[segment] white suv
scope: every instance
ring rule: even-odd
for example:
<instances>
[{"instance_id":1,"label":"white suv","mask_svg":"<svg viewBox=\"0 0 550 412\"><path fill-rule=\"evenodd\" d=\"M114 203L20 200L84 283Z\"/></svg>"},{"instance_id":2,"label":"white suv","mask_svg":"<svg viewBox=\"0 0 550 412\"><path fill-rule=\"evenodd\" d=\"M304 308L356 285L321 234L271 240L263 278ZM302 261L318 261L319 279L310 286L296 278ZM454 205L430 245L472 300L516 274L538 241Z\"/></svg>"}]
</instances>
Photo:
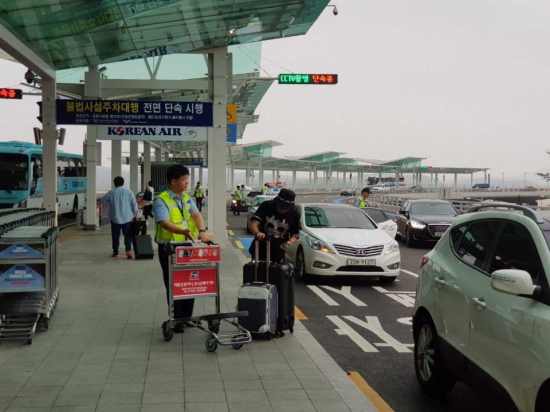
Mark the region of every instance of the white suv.
<instances>
[{"instance_id":1,"label":"white suv","mask_svg":"<svg viewBox=\"0 0 550 412\"><path fill-rule=\"evenodd\" d=\"M389 184L383 183L379 183L372 187L372 191L375 192L390 192L391 187Z\"/></svg>"},{"instance_id":2,"label":"white suv","mask_svg":"<svg viewBox=\"0 0 550 412\"><path fill-rule=\"evenodd\" d=\"M480 206L457 218L433 250L423 257L418 279L413 321L415 370L418 382L425 392L435 395L450 391L457 380L463 381L500 403L499 411L507 409L533 412L550 411L550 218L523 206L493 203Z\"/></svg>"}]
</instances>

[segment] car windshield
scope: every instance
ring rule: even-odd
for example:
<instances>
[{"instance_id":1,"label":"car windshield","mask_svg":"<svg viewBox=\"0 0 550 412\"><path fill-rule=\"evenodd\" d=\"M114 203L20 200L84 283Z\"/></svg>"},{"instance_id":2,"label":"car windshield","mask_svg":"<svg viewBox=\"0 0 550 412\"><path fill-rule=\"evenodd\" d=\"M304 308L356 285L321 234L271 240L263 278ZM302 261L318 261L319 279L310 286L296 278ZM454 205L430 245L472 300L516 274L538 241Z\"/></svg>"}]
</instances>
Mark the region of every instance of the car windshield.
<instances>
[{"instance_id":1,"label":"car windshield","mask_svg":"<svg viewBox=\"0 0 550 412\"><path fill-rule=\"evenodd\" d=\"M0 190L28 190L29 161L28 156L23 154L12 154L4 153L0 155Z\"/></svg>"},{"instance_id":2,"label":"car windshield","mask_svg":"<svg viewBox=\"0 0 550 412\"><path fill-rule=\"evenodd\" d=\"M386 216L382 211L378 209L366 208L362 208L363 211L376 223L380 223L384 222L388 220Z\"/></svg>"},{"instance_id":3,"label":"car windshield","mask_svg":"<svg viewBox=\"0 0 550 412\"><path fill-rule=\"evenodd\" d=\"M435 203L426 202L411 204L411 215L433 215L450 216L454 216L458 214L454 207L450 204L446 203L433 202Z\"/></svg>"},{"instance_id":4,"label":"car windshield","mask_svg":"<svg viewBox=\"0 0 550 412\"><path fill-rule=\"evenodd\" d=\"M348 207L343 208L335 207L307 206L304 208L305 216L305 223L307 227L314 228L343 228L366 229L377 229L363 212L359 209Z\"/></svg>"}]
</instances>

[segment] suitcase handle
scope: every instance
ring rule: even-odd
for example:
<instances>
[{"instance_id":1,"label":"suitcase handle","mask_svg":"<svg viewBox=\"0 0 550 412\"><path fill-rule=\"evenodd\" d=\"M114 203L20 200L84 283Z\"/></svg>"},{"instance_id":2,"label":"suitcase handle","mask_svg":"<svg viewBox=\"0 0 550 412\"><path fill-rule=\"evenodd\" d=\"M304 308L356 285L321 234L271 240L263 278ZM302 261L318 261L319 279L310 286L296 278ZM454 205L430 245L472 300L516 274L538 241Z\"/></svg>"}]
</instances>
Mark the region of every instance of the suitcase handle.
<instances>
[{"instance_id":1,"label":"suitcase handle","mask_svg":"<svg viewBox=\"0 0 550 412\"><path fill-rule=\"evenodd\" d=\"M266 244L266 283L269 284L269 271L271 260L271 253L270 249L271 245L271 239L268 237L265 238ZM260 242L257 238L255 241L255 262L254 281L257 282L258 280L259 254L259 250Z\"/></svg>"}]
</instances>

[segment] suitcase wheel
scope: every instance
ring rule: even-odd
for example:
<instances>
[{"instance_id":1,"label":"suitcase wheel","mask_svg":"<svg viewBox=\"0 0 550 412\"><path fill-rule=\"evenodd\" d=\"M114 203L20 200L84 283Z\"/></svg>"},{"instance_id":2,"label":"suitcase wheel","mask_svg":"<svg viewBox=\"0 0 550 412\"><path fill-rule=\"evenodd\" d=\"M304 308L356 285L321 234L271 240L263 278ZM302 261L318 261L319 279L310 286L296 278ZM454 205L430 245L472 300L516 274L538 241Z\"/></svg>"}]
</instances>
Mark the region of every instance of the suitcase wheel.
<instances>
[{"instance_id":1,"label":"suitcase wheel","mask_svg":"<svg viewBox=\"0 0 550 412\"><path fill-rule=\"evenodd\" d=\"M237 350L242 348L243 346L243 344L241 343L236 343L234 342L239 342L241 337L237 336L234 336L232 339L232 344L233 348Z\"/></svg>"},{"instance_id":2,"label":"suitcase wheel","mask_svg":"<svg viewBox=\"0 0 550 412\"><path fill-rule=\"evenodd\" d=\"M272 334L269 332L268 331L265 335L267 340L270 341L272 338Z\"/></svg>"},{"instance_id":3,"label":"suitcase wheel","mask_svg":"<svg viewBox=\"0 0 550 412\"><path fill-rule=\"evenodd\" d=\"M174 332L173 331L170 327L168 321L165 321L162 325L162 331L164 339L164 340L168 342L172 340Z\"/></svg>"},{"instance_id":4,"label":"suitcase wheel","mask_svg":"<svg viewBox=\"0 0 550 412\"><path fill-rule=\"evenodd\" d=\"M283 337L285 336L283 335L285 335L283 331L276 331L274 335L274 337L278 338Z\"/></svg>"},{"instance_id":5,"label":"suitcase wheel","mask_svg":"<svg viewBox=\"0 0 550 412\"><path fill-rule=\"evenodd\" d=\"M290 328L289 330L292 335L294 331L294 328Z\"/></svg>"},{"instance_id":6,"label":"suitcase wheel","mask_svg":"<svg viewBox=\"0 0 550 412\"><path fill-rule=\"evenodd\" d=\"M208 352L214 352L216 351L218 346L217 341L213 338L211 337L207 339L205 343L205 346Z\"/></svg>"}]
</instances>

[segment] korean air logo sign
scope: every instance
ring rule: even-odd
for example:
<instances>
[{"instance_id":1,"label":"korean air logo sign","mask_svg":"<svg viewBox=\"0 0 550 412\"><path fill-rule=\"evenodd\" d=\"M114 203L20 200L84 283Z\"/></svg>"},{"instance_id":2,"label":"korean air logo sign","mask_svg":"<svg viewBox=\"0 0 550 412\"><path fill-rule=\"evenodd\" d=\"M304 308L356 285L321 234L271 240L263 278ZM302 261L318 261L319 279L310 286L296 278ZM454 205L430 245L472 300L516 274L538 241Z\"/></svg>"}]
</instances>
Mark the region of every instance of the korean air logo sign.
<instances>
[{"instance_id":1,"label":"korean air logo sign","mask_svg":"<svg viewBox=\"0 0 550 412\"><path fill-rule=\"evenodd\" d=\"M155 141L207 141L207 128L198 127L160 126L98 126L98 140L132 140Z\"/></svg>"}]
</instances>

